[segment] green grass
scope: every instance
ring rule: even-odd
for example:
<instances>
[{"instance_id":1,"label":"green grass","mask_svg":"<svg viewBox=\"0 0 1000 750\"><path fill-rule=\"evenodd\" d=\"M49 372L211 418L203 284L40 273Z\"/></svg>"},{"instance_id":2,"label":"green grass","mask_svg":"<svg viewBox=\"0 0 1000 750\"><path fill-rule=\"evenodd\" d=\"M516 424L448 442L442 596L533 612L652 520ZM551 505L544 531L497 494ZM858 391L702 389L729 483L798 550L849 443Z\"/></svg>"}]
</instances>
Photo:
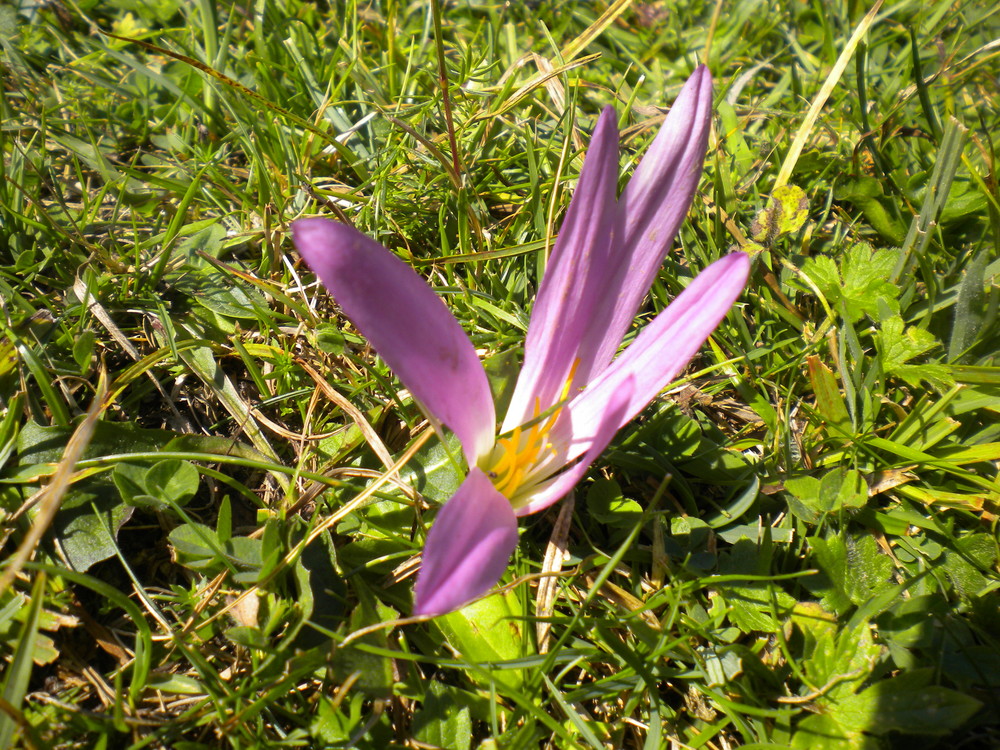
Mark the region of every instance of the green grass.
<instances>
[{"instance_id":1,"label":"green grass","mask_svg":"<svg viewBox=\"0 0 1000 750\"><path fill-rule=\"evenodd\" d=\"M1000 207L996 163L999 13L991 2L885 3L853 48L849 42L869 9L861 3L726 3L664 2L604 3L448 2L437 31L429 3L136 2L0 5L0 151L0 535L4 560L0 593L0 748L581 747L985 748L1000 745L1000 619L997 520L1000 509ZM334 215L378 239L425 275L469 332L501 387L519 353L538 280L601 106L616 104L625 135L621 170L627 177L686 76L704 59L716 76L716 125L700 193L635 328L667 304L697 271L736 245L754 254L751 286L681 381L622 432L575 492L552 610L538 597L541 566L562 505L521 521L521 541L498 595L447 619L410 622L414 563L434 510L460 479L428 432L421 413L296 257L287 228L299 215ZM400 483L386 481L385 464L407 456ZM806 114L830 77L829 97L812 122Z\"/></svg>"}]
</instances>

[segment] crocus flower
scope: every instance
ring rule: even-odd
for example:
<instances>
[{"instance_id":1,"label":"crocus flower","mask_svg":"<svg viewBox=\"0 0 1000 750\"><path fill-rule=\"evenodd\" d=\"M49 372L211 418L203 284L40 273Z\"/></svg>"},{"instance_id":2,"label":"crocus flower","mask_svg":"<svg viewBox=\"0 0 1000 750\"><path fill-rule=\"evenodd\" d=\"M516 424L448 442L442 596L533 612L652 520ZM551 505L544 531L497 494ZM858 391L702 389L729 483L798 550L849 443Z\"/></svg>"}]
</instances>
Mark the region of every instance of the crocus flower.
<instances>
[{"instance_id":1,"label":"crocus flower","mask_svg":"<svg viewBox=\"0 0 1000 750\"><path fill-rule=\"evenodd\" d=\"M415 614L434 615L450 612L486 592L499 580L518 541L517 517L543 510L569 492L620 429L679 374L725 315L745 286L750 261L737 251L710 265L616 357L616 353L690 206L702 168L710 125L712 88L710 72L701 66L685 85L663 125L620 197L616 197L618 170L618 138L615 111L609 107L601 114L574 194L539 289L527 333L523 367L498 435L495 409L487 377L469 338L438 296L409 266L376 242L349 227L323 218L298 219L292 226L294 244L346 313L430 417L456 433L469 467L466 479L438 513L427 537L415 591Z\"/></svg>"}]
</instances>

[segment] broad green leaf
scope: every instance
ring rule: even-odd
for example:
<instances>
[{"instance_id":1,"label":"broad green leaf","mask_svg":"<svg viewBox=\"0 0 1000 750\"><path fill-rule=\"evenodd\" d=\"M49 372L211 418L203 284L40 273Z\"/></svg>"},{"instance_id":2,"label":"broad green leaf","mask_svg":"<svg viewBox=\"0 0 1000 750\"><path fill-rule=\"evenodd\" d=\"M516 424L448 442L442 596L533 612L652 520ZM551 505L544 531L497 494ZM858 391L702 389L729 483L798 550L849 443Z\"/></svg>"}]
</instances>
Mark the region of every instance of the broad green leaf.
<instances>
[{"instance_id":1,"label":"broad green leaf","mask_svg":"<svg viewBox=\"0 0 1000 750\"><path fill-rule=\"evenodd\" d=\"M230 538L224 543L219 540L214 530L207 526L197 523L185 523L173 529L168 536L178 562L193 570L200 572L207 576L215 575L227 569L232 573L235 581L248 583L256 580L263 562L262 549L263 544L260 539L238 536Z\"/></svg>"},{"instance_id":2,"label":"broad green leaf","mask_svg":"<svg viewBox=\"0 0 1000 750\"><path fill-rule=\"evenodd\" d=\"M189 291L190 296L199 304L218 315L228 318L247 319L252 320L258 318L258 310L266 310L268 306L265 300L253 289L245 289L237 283L235 279L226 276L220 271L214 268L198 275Z\"/></svg>"},{"instance_id":3,"label":"broad green leaf","mask_svg":"<svg viewBox=\"0 0 1000 750\"><path fill-rule=\"evenodd\" d=\"M729 505L719 509L716 513L706 515L704 520L714 529L721 530L743 517L754 505L760 490L760 478L754 474L748 483L736 493L735 497ZM749 539L760 535L755 535Z\"/></svg>"},{"instance_id":4,"label":"broad green leaf","mask_svg":"<svg viewBox=\"0 0 1000 750\"><path fill-rule=\"evenodd\" d=\"M997 557L996 539L986 533L972 533L954 540L954 544L944 551L943 569L957 594L964 599L973 599L988 587L990 582L985 573L995 568Z\"/></svg>"},{"instance_id":5,"label":"broad green leaf","mask_svg":"<svg viewBox=\"0 0 1000 750\"><path fill-rule=\"evenodd\" d=\"M359 692L348 699L338 703L325 696L320 697L317 713L310 726L310 732L326 746L335 747L345 746L363 722L363 704L366 699L365 693Z\"/></svg>"},{"instance_id":6,"label":"broad green leaf","mask_svg":"<svg viewBox=\"0 0 1000 750\"><path fill-rule=\"evenodd\" d=\"M262 631L259 627L245 626L236 626L225 629L224 636L237 645L247 648L265 651L271 647L271 642Z\"/></svg>"},{"instance_id":7,"label":"broad green leaf","mask_svg":"<svg viewBox=\"0 0 1000 750\"><path fill-rule=\"evenodd\" d=\"M73 345L72 350L74 359L80 368L81 375L86 375L93 359L96 337L93 331L88 330L80 333Z\"/></svg>"},{"instance_id":8,"label":"broad green leaf","mask_svg":"<svg viewBox=\"0 0 1000 750\"><path fill-rule=\"evenodd\" d=\"M155 672L149 675L148 684L151 688L168 694L179 695L205 695L206 691L204 685L192 676L183 674Z\"/></svg>"},{"instance_id":9,"label":"broad green leaf","mask_svg":"<svg viewBox=\"0 0 1000 750\"><path fill-rule=\"evenodd\" d=\"M471 713L468 706L463 706L455 694L459 692L454 688L447 687L437 682L429 682L421 707L413 715L413 731L415 739L432 746L457 750L469 750L473 737Z\"/></svg>"},{"instance_id":10,"label":"broad green leaf","mask_svg":"<svg viewBox=\"0 0 1000 750\"><path fill-rule=\"evenodd\" d=\"M842 536L830 536L825 539L814 537L810 539L810 544L824 576L820 579L811 579L805 582L810 589L823 595L825 605L837 612L844 612L851 604L862 605L893 586L891 578L893 565L889 557L880 553L873 537L869 534L857 536L846 534Z\"/></svg>"},{"instance_id":11,"label":"broad green leaf","mask_svg":"<svg viewBox=\"0 0 1000 750\"><path fill-rule=\"evenodd\" d=\"M523 669L498 669L494 665L520 658L534 652L533 642L521 616L516 596L510 591L496 593L474 602L460 610L437 618L434 621L444 634L449 644L467 661L484 669L489 674L480 676L480 684L486 688L492 680L501 691L520 691L527 676ZM479 674L478 669L471 674Z\"/></svg>"},{"instance_id":12,"label":"broad green leaf","mask_svg":"<svg viewBox=\"0 0 1000 750\"><path fill-rule=\"evenodd\" d=\"M148 494L152 495L172 505L185 505L197 492L199 486L200 478L197 468L189 462L177 459L170 459L153 464L148 471L145 477L145 486Z\"/></svg>"},{"instance_id":13,"label":"broad green leaf","mask_svg":"<svg viewBox=\"0 0 1000 750\"><path fill-rule=\"evenodd\" d=\"M635 501L623 497L620 485L612 479L597 479L588 489L586 499L588 511L599 523L631 528L642 513L642 507Z\"/></svg>"},{"instance_id":14,"label":"broad green leaf","mask_svg":"<svg viewBox=\"0 0 1000 750\"><path fill-rule=\"evenodd\" d=\"M702 448L703 430L698 421L687 415L674 405L670 404L663 407L646 423L635 432L635 439L647 444L673 461L694 457Z\"/></svg>"},{"instance_id":15,"label":"broad green leaf","mask_svg":"<svg viewBox=\"0 0 1000 750\"><path fill-rule=\"evenodd\" d=\"M13 397L8 403L6 412L0 422L0 469L2 469L13 454L18 443L18 434L21 427L21 417L24 400L23 393ZM0 340L0 350L4 344ZM0 361L2 361L2 352L0 352Z\"/></svg>"},{"instance_id":16,"label":"broad green leaf","mask_svg":"<svg viewBox=\"0 0 1000 750\"><path fill-rule=\"evenodd\" d=\"M881 744L874 738L859 732L850 731L841 726L834 717L826 714L816 714L807 716L797 723L791 746L794 750L880 750Z\"/></svg>"},{"instance_id":17,"label":"broad green leaf","mask_svg":"<svg viewBox=\"0 0 1000 750\"><path fill-rule=\"evenodd\" d=\"M88 505L61 509L52 527L58 528L60 544L64 553L76 570L85 571L93 565L114 555L117 549L117 535L126 522L133 516L134 509L112 497L97 497Z\"/></svg>"},{"instance_id":18,"label":"broad green leaf","mask_svg":"<svg viewBox=\"0 0 1000 750\"><path fill-rule=\"evenodd\" d=\"M832 715L839 725L849 731L883 735L893 731L918 735L943 735L958 728L976 713L982 704L974 698L950 689L928 684L933 675L930 669L909 672L893 678L878 681L863 691L840 701L832 708Z\"/></svg>"},{"instance_id":19,"label":"broad green leaf","mask_svg":"<svg viewBox=\"0 0 1000 750\"><path fill-rule=\"evenodd\" d=\"M122 502L108 472L77 481L70 487L52 524L52 532L58 540L64 553L76 570L82 571L115 554L117 533L133 514L133 508ZM95 426L92 438L81 456L81 460L94 460L105 456L154 451L173 436L169 431L141 429L132 424L100 421ZM43 469L61 460L67 442L75 429L71 427L47 427L28 421L17 436L19 469Z\"/></svg>"},{"instance_id":20,"label":"broad green leaf","mask_svg":"<svg viewBox=\"0 0 1000 750\"><path fill-rule=\"evenodd\" d=\"M986 286L985 269L991 254L982 251L977 253L964 272L959 288L958 297L955 304L951 335L948 344L948 361L958 362L975 343L984 332L990 330L989 317L989 306L985 298L984 290Z\"/></svg>"},{"instance_id":21,"label":"broad green leaf","mask_svg":"<svg viewBox=\"0 0 1000 750\"><path fill-rule=\"evenodd\" d=\"M731 103L724 100L718 103L717 111L721 121L726 144L726 153L732 156L736 175L740 180L752 171L755 159L752 149L748 145L745 139L744 129L740 124L737 114Z\"/></svg>"},{"instance_id":22,"label":"broad green leaf","mask_svg":"<svg viewBox=\"0 0 1000 750\"><path fill-rule=\"evenodd\" d=\"M464 461L460 444L455 436L448 432L444 444L438 440L432 440L419 451L403 468L400 473L403 481L411 485L423 496L435 502L442 504L452 497L465 478Z\"/></svg>"},{"instance_id":23,"label":"broad green leaf","mask_svg":"<svg viewBox=\"0 0 1000 750\"><path fill-rule=\"evenodd\" d=\"M344 620L348 609L347 591L345 583L338 573L336 565L338 551L335 547L330 533L324 533L307 546L294 564L294 575L298 597L298 606L302 616L307 622L295 637L296 648L325 647L329 642L328 632L335 632ZM298 542L297 534L293 541Z\"/></svg>"},{"instance_id":24,"label":"broad green leaf","mask_svg":"<svg viewBox=\"0 0 1000 750\"><path fill-rule=\"evenodd\" d=\"M873 536L866 534L859 537L851 536L847 538L847 564L845 589L854 604L859 605L866 603L877 593L890 587L893 567L891 558L880 552Z\"/></svg>"},{"instance_id":25,"label":"broad green leaf","mask_svg":"<svg viewBox=\"0 0 1000 750\"><path fill-rule=\"evenodd\" d=\"M795 605L791 618L792 624L798 628L803 638L803 643L801 651L805 659L810 662L816 654L820 644L825 641L835 639L838 629L838 622L836 616L823 608L818 602L800 602Z\"/></svg>"},{"instance_id":26,"label":"broad green leaf","mask_svg":"<svg viewBox=\"0 0 1000 750\"><path fill-rule=\"evenodd\" d=\"M129 505L149 506L155 509L162 509L166 505L157 503L156 499L147 496L143 480L148 466L141 462L121 462L112 470L111 477L123 501Z\"/></svg>"},{"instance_id":27,"label":"broad green leaf","mask_svg":"<svg viewBox=\"0 0 1000 750\"><path fill-rule=\"evenodd\" d=\"M782 589L780 583L763 580L752 580L745 583L732 582L720 586L719 591L729 608L728 615L732 623L744 632L758 631L771 633L779 631L788 615L796 604L795 599ZM771 541L765 536L759 543L746 539L741 539L727 552L719 555L719 572L724 575L767 576L770 567Z\"/></svg>"},{"instance_id":28,"label":"broad green leaf","mask_svg":"<svg viewBox=\"0 0 1000 750\"><path fill-rule=\"evenodd\" d=\"M222 222L215 220L209 224L192 232L178 242L174 252L177 257L183 258L185 266L200 274L216 268L201 254L217 258L225 247L226 229ZM166 148L177 147L172 145L165 144Z\"/></svg>"},{"instance_id":29,"label":"broad green leaf","mask_svg":"<svg viewBox=\"0 0 1000 750\"><path fill-rule=\"evenodd\" d=\"M483 360L483 366L487 374L498 414L504 414L508 407L514 391L521 367L521 354L516 350L506 350L490 356Z\"/></svg>"},{"instance_id":30,"label":"broad green leaf","mask_svg":"<svg viewBox=\"0 0 1000 750\"><path fill-rule=\"evenodd\" d=\"M189 462L176 459L156 462L151 467L148 462L122 462L117 465L112 473L112 479L117 487L123 501L130 505L161 511L184 505L196 494L200 480L198 470Z\"/></svg>"},{"instance_id":31,"label":"broad green leaf","mask_svg":"<svg viewBox=\"0 0 1000 750\"><path fill-rule=\"evenodd\" d=\"M807 358L809 377L813 392L816 397L816 408L825 421L839 429L828 431L832 437L840 437L848 433L851 426L850 416L844 399L833 371L829 368L816 356L812 355Z\"/></svg>"},{"instance_id":32,"label":"broad green leaf","mask_svg":"<svg viewBox=\"0 0 1000 750\"><path fill-rule=\"evenodd\" d=\"M939 618L944 616L948 607L946 599L939 593L903 598L878 619L880 636L892 645L908 648L929 648L942 636Z\"/></svg>"},{"instance_id":33,"label":"broad green leaf","mask_svg":"<svg viewBox=\"0 0 1000 750\"><path fill-rule=\"evenodd\" d=\"M697 650L702 660L707 687L719 687L724 686L743 673L743 665L742 660L736 652L728 648L703 647Z\"/></svg>"},{"instance_id":34,"label":"broad green leaf","mask_svg":"<svg viewBox=\"0 0 1000 750\"><path fill-rule=\"evenodd\" d=\"M787 501L790 512L804 522L811 524L817 524L822 518L827 509L820 507L820 479L810 476L787 478L784 483L785 489L788 493Z\"/></svg>"},{"instance_id":35,"label":"broad green leaf","mask_svg":"<svg viewBox=\"0 0 1000 750\"><path fill-rule=\"evenodd\" d=\"M262 463L269 463L275 460L250 445L227 437L187 434L174 436L164 447L164 451L177 452L208 453L214 455L233 456Z\"/></svg>"},{"instance_id":36,"label":"broad green leaf","mask_svg":"<svg viewBox=\"0 0 1000 750\"><path fill-rule=\"evenodd\" d=\"M892 199L885 196L881 181L875 178L863 175L859 177L849 178L838 185L834 192L834 196L838 200L851 202L861 210L868 223L890 244L897 246L902 245L906 236L907 228L892 205Z\"/></svg>"},{"instance_id":37,"label":"broad green leaf","mask_svg":"<svg viewBox=\"0 0 1000 750\"><path fill-rule=\"evenodd\" d=\"M100 421L95 426L93 437L81 456L81 460L92 460L103 456L154 451L166 445L177 434L166 430L141 429L132 423ZM66 444L75 429L71 427L43 426L29 420L20 431L17 442L20 466L58 462L62 457Z\"/></svg>"},{"instance_id":38,"label":"broad green leaf","mask_svg":"<svg viewBox=\"0 0 1000 750\"><path fill-rule=\"evenodd\" d=\"M815 524L826 514L839 512L845 509L858 509L864 507L867 501L867 485L859 473L853 470L845 471L835 469L825 473L821 479L808 476L788 478L785 482L785 488L789 494L789 508L797 516L806 522Z\"/></svg>"},{"instance_id":39,"label":"broad green leaf","mask_svg":"<svg viewBox=\"0 0 1000 750\"><path fill-rule=\"evenodd\" d=\"M216 525L216 535L218 540L223 544L231 538L232 534L232 512L231 503L229 497L225 496L220 503L218 513Z\"/></svg>"},{"instance_id":40,"label":"broad green leaf","mask_svg":"<svg viewBox=\"0 0 1000 750\"><path fill-rule=\"evenodd\" d=\"M355 687L370 696L386 697L390 692L393 684L393 666L391 660L383 655L365 650L363 646L367 644L383 649L389 648L385 630L377 629L359 638L358 643L335 647L332 658L334 678L341 682L356 677ZM399 613L376 598L363 580L352 580L351 584L358 601L350 616L350 629L356 631L380 623L398 619Z\"/></svg>"},{"instance_id":41,"label":"broad green leaf","mask_svg":"<svg viewBox=\"0 0 1000 750\"><path fill-rule=\"evenodd\" d=\"M853 627L842 627L833 615L814 602L803 602L795 606L791 620L803 635L803 658L800 665L807 678L807 683L802 689L810 692L822 688L822 696L815 700L824 707L834 706L845 697L851 695L869 679L883 650L882 646L874 641L871 625L863 619Z\"/></svg>"}]
</instances>

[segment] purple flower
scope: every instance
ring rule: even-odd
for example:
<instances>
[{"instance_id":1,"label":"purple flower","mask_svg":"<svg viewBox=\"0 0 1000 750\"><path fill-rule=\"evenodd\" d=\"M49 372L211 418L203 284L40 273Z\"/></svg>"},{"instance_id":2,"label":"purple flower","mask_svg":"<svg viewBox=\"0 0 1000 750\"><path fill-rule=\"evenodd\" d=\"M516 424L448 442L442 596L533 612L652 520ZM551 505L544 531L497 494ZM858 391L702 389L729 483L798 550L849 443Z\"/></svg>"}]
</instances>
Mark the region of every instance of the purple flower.
<instances>
[{"instance_id":1,"label":"purple flower","mask_svg":"<svg viewBox=\"0 0 1000 750\"><path fill-rule=\"evenodd\" d=\"M690 78L621 196L617 198L618 140L615 111L607 107L600 117L575 192L537 294L526 339L524 364L498 435L495 409L487 378L471 342L443 302L411 268L379 244L351 228L324 218L299 219L292 225L294 244L350 318L429 415L457 434L469 467L467 478L439 512L426 540L422 567L415 586L415 614L436 615L452 611L489 590L501 576L518 541L516 517L545 509L569 492L618 431L679 374L728 311L746 285L749 257L736 251L709 266L616 357L618 349L689 208L700 176L710 127L712 88L710 73L703 65Z\"/></svg>"}]
</instances>

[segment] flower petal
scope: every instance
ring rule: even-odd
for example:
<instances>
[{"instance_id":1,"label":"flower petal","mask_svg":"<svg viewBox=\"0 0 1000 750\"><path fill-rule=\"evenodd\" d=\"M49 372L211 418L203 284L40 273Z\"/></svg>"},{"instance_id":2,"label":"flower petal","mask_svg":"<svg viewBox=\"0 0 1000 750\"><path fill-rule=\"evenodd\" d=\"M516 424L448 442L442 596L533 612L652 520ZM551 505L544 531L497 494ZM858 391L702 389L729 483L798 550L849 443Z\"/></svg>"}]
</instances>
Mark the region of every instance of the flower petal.
<instances>
[{"instance_id":1,"label":"flower petal","mask_svg":"<svg viewBox=\"0 0 1000 750\"><path fill-rule=\"evenodd\" d=\"M584 383L600 339L593 336L591 329L605 325L595 319L594 311L607 291L612 235L615 220L618 167L618 138L616 112L608 106L601 114L590 143L579 180L538 291L526 339L524 364L508 409L501 432L506 432L532 418L536 399L546 408L559 400L571 372L576 367L575 385Z\"/></svg>"},{"instance_id":2,"label":"flower petal","mask_svg":"<svg viewBox=\"0 0 1000 750\"><path fill-rule=\"evenodd\" d=\"M292 226L293 240L300 254L322 281L349 318L429 414L439 420L458 435L470 466L493 446L495 427L495 412L489 384L477 354L460 325L434 291L409 266L379 244L350 227L321 217L296 220Z\"/></svg>"},{"instance_id":3,"label":"flower petal","mask_svg":"<svg viewBox=\"0 0 1000 750\"><path fill-rule=\"evenodd\" d=\"M619 199L618 208L619 224L616 241L623 255L615 261L613 275L607 281L608 288L613 291L609 313L601 312L605 334L597 364L600 369L611 361L672 244L676 234L690 207L703 167L711 123L712 79L707 67L701 65L691 76L679 94L653 142L640 162Z\"/></svg>"},{"instance_id":4,"label":"flower petal","mask_svg":"<svg viewBox=\"0 0 1000 750\"><path fill-rule=\"evenodd\" d=\"M537 512L556 502L564 496L578 483L590 466L602 453L622 425L626 422L625 413L630 408L633 386L631 379L626 379L615 392L611 394L605 410L596 422L592 423L593 433L588 435L578 433L573 435L575 455L583 454L583 458L561 473L541 484L526 503L514 509L516 515L521 516Z\"/></svg>"},{"instance_id":5,"label":"flower petal","mask_svg":"<svg viewBox=\"0 0 1000 750\"><path fill-rule=\"evenodd\" d=\"M597 378L583 392L564 407L564 413L553 429L552 443L570 445L564 460L569 462L588 448L576 436L594 434L606 420L609 407L621 389L629 382L632 386L627 407L623 409L619 428L628 422L680 373L725 316L745 287L749 272L749 257L743 252L734 252L713 263L692 280L687 287L672 303L644 328L634 342Z\"/></svg>"},{"instance_id":6,"label":"flower petal","mask_svg":"<svg viewBox=\"0 0 1000 750\"><path fill-rule=\"evenodd\" d=\"M518 542L517 522L509 500L496 490L484 472L474 466L456 493L440 510L428 534L423 553L423 562L415 586L414 615L439 615L455 610L488 591L501 577Z\"/></svg>"}]
</instances>

